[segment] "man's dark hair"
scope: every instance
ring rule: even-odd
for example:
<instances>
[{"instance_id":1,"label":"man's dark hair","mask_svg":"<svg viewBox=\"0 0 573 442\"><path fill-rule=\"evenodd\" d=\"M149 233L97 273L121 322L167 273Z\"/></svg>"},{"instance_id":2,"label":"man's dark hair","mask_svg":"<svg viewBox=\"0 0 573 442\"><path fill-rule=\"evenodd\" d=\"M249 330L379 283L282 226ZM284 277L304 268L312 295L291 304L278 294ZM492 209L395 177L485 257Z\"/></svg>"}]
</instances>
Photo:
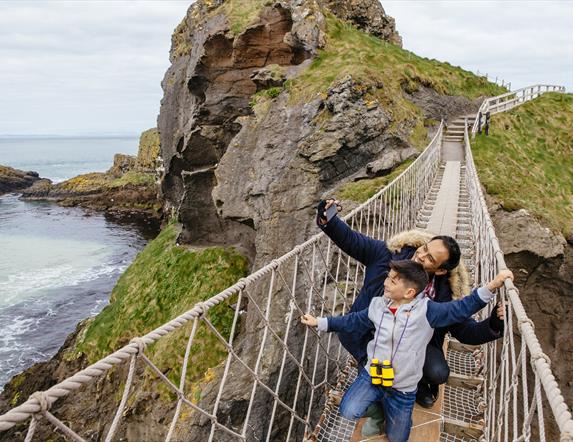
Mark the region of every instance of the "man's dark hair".
<instances>
[{"instance_id":1,"label":"man's dark hair","mask_svg":"<svg viewBox=\"0 0 573 442\"><path fill-rule=\"evenodd\" d=\"M414 288L418 294L425 288L429 280L428 275L421 264L411 260L390 261L390 269L394 270L408 288Z\"/></svg>"},{"instance_id":2,"label":"man's dark hair","mask_svg":"<svg viewBox=\"0 0 573 442\"><path fill-rule=\"evenodd\" d=\"M440 235L432 238L430 241L441 240L447 250L449 255L449 259L444 262L440 267L441 269L450 270L454 269L459 265L461 254L459 246L456 240L449 236L444 235Z\"/></svg>"}]
</instances>

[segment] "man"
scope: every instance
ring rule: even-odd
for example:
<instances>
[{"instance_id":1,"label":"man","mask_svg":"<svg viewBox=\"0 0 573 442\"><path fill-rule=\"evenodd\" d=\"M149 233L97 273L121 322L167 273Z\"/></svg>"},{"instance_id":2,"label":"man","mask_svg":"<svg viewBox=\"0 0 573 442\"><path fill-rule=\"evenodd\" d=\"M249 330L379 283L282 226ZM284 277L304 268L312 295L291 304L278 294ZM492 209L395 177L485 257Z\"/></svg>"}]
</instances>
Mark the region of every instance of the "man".
<instances>
[{"instance_id":1,"label":"man","mask_svg":"<svg viewBox=\"0 0 573 442\"><path fill-rule=\"evenodd\" d=\"M411 259L421 264L429 275L430 281L424 292L428 297L437 302L446 302L463 297L470 292L467 273L460 261L461 254L457 242L449 236L433 236L429 233L415 230L400 233L387 241L376 240L353 230L336 216L327 221L324 211L337 202L331 199L321 201L318 206L317 224L333 242L347 254L366 266L364 283L350 310L354 312L369 307L372 297L383 295L383 285L389 271L389 263L394 260ZM448 331L463 344L478 345L500 338L503 333L504 306L494 309L490 318L480 322L470 319L456 325L436 329L432 339L427 347L422 379L419 384L416 400L420 405L428 408L432 406L436 399L439 385L446 382L449 376L449 369L442 350L445 335ZM357 361L362 366L366 361L366 345L371 339L371 333L357 334L347 334L340 332L338 336L341 343Z\"/></svg>"}]
</instances>

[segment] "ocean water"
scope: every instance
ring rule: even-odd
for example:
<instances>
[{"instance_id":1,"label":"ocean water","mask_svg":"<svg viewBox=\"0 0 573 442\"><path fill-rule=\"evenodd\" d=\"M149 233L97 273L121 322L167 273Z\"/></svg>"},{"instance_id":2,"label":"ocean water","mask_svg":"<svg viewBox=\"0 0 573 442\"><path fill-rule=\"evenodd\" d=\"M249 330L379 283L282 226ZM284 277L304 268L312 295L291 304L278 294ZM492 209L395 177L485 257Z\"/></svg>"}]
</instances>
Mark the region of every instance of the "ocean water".
<instances>
[{"instance_id":1,"label":"ocean water","mask_svg":"<svg viewBox=\"0 0 573 442\"><path fill-rule=\"evenodd\" d=\"M48 178L55 182L60 182L80 174L92 172L105 172L113 163L114 153L121 153L133 155L137 154L138 146L138 137L110 137L100 138L96 137L88 138L55 137L53 138L0 138L0 164L24 170L30 170L38 172L42 178Z\"/></svg>"},{"instance_id":2,"label":"ocean water","mask_svg":"<svg viewBox=\"0 0 573 442\"><path fill-rule=\"evenodd\" d=\"M135 256L156 233L152 228L134 224L119 223L103 214L91 214L79 208L65 208L49 202L22 202L16 194L0 196L0 389L14 375L36 362L47 360L55 354L78 322L99 312L107 303L112 289L121 273L129 266ZM110 167L115 152L134 153L137 149L137 139L133 138L132 145L125 140L112 139L6 140L0 141L0 163L22 169L38 171L41 176L60 181L85 172L105 170Z\"/></svg>"}]
</instances>

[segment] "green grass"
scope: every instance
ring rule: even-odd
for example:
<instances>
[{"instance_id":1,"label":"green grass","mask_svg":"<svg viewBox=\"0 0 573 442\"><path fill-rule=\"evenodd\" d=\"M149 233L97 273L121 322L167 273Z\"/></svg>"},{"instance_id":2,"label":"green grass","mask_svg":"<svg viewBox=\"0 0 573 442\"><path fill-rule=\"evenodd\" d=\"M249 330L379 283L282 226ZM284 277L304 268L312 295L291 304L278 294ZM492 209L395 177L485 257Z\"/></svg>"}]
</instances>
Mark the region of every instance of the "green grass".
<instances>
[{"instance_id":1,"label":"green grass","mask_svg":"<svg viewBox=\"0 0 573 442\"><path fill-rule=\"evenodd\" d=\"M382 177L361 180L345 184L339 193L339 198L362 203L369 199L381 189L389 183L408 167L413 161L412 159L406 161L397 167L390 173Z\"/></svg>"},{"instance_id":2,"label":"green grass","mask_svg":"<svg viewBox=\"0 0 573 442\"><path fill-rule=\"evenodd\" d=\"M526 209L551 229L562 232L570 238L573 234L573 95L567 94L548 93L511 111L494 115L491 121L490 136L478 135L472 144L476 164L480 178L488 193L501 203L506 210Z\"/></svg>"},{"instance_id":3,"label":"green grass","mask_svg":"<svg viewBox=\"0 0 573 442\"><path fill-rule=\"evenodd\" d=\"M118 178L116 178L109 174L96 172L80 175L65 181L57 185L60 189L83 193L93 192L108 189L118 188L130 185L134 186L149 185L154 185L155 179L154 174L132 171L128 171Z\"/></svg>"},{"instance_id":4,"label":"green grass","mask_svg":"<svg viewBox=\"0 0 573 442\"><path fill-rule=\"evenodd\" d=\"M492 96L507 92L505 89L458 67L445 63L420 57L399 47L363 32L331 15L327 15L327 45L300 76L287 82L286 86L291 94L291 100L295 102L307 102L321 95L325 96L326 92L333 83L349 74L363 87L368 89L366 99L379 102L391 115L390 133L402 128L405 123L411 131L410 140L413 145L419 148L424 147L428 139L421 136L423 124L423 115L420 109L405 98L403 91L414 92L422 86L430 87L441 94L463 96L473 99L482 96Z\"/></svg>"},{"instance_id":5,"label":"green grass","mask_svg":"<svg viewBox=\"0 0 573 442\"><path fill-rule=\"evenodd\" d=\"M264 6L270 5L274 2L267 0L228 0L215 10L218 13L223 12L228 17L230 30L233 36L236 36L240 34L258 17L260 12Z\"/></svg>"},{"instance_id":6,"label":"green grass","mask_svg":"<svg viewBox=\"0 0 573 442\"><path fill-rule=\"evenodd\" d=\"M328 14L327 21L327 44L324 50L321 50L307 71L295 80L295 90L300 94L307 96L326 91L333 81L348 74L368 85L378 85L380 97L395 98L404 89L413 92L423 85L432 88L441 94L465 96L469 98L498 95L508 90L490 82L484 78L447 63L420 57L397 46L370 35Z\"/></svg>"},{"instance_id":7,"label":"green grass","mask_svg":"<svg viewBox=\"0 0 573 442\"><path fill-rule=\"evenodd\" d=\"M120 278L112 293L110 303L89 325L78 339L74 353L67 357L76 357L80 354L85 354L91 363L127 344L134 337L143 335L192 308L197 302L205 300L218 293L248 274L248 264L246 259L233 250L215 247L197 251L190 251L174 244L179 230L173 225L168 225L157 238L149 243ZM147 356L174 382L178 384L187 340L192 322L162 339L146 349ZM200 381L208 370L222 361L227 354L224 347L201 321L196 335L189 364L187 380L192 383ZM209 310L207 317L220 333L227 338L230 333L234 312L228 305L232 299Z\"/></svg>"}]
</instances>

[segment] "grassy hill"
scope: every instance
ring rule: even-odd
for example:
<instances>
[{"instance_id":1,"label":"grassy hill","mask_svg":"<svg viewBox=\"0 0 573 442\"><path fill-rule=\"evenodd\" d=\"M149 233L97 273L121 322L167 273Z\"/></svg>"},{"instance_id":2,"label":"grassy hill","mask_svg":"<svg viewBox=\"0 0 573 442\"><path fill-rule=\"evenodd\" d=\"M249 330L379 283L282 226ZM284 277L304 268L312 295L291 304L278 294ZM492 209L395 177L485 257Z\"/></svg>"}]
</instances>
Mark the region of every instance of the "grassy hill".
<instances>
[{"instance_id":1,"label":"grassy hill","mask_svg":"<svg viewBox=\"0 0 573 442\"><path fill-rule=\"evenodd\" d=\"M508 112L497 114L492 117L489 136L478 135L472 145L474 157L480 178L488 193L501 203L506 210L526 209L552 229L564 233L566 237L573 237L573 94L548 93Z\"/></svg>"}]
</instances>

